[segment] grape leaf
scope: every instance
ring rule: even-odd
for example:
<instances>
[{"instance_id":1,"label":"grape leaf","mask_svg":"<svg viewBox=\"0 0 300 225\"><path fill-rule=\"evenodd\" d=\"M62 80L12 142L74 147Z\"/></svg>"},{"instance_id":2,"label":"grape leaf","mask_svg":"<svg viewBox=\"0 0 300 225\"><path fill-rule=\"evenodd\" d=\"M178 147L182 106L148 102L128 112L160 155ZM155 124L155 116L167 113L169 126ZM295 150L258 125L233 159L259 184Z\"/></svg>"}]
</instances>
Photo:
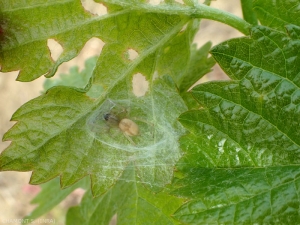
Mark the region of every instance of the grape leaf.
<instances>
[{"instance_id":1,"label":"grape leaf","mask_svg":"<svg viewBox=\"0 0 300 225\"><path fill-rule=\"evenodd\" d=\"M13 140L12 144L1 154L0 162L2 170L34 170L30 182L32 184L39 184L60 175L62 187L66 187L74 183L81 178L89 174L92 180L92 187L94 195L99 195L109 188L121 174L128 162L134 161L144 183L155 188L161 188L170 181L174 165L180 156L177 139L182 132L177 124L176 134L172 125L179 114L186 109L182 101L177 97L175 92L163 82L157 80L153 90L153 94L144 98L136 100L128 98L113 101L125 108L131 107L131 116L136 117L142 134L134 138L138 146L133 146L118 129L106 132L105 121L102 115L110 110L110 101L106 100L95 109L95 100L90 99L82 93L66 87L55 87L51 89L44 95L27 103L14 114L13 119L19 121L13 128L4 135L4 140ZM122 93L122 87L117 86L118 94ZM171 112L161 106L161 104L171 108ZM149 117L149 109L153 118ZM150 100L153 105L149 104Z\"/></svg>"},{"instance_id":2,"label":"grape leaf","mask_svg":"<svg viewBox=\"0 0 300 225\"><path fill-rule=\"evenodd\" d=\"M0 17L1 42L0 40L0 57L1 71L5 72L17 70L21 70L17 79L21 81L31 81L43 75L50 77L54 75L59 65L64 62L68 61L78 55L84 44L92 37L97 37L106 43L123 43L127 48L132 48L138 52L144 49L150 48L156 42L164 37L166 32L174 27L178 22L184 18L192 20L196 18L205 18L214 19L226 23L235 27L242 32L248 33L249 24L234 15L227 14L202 4L195 3L187 5L170 3L166 2L157 6L145 3L142 1L117 1L107 0L97 1L107 7L108 14L103 16L98 16L88 13L82 6L80 0L73 0L33 1L17 3L13 0L0 1L1 16ZM63 52L55 62L51 58L47 45L47 40L51 38L56 40L63 48Z\"/></svg>"},{"instance_id":3,"label":"grape leaf","mask_svg":"<svg viewBox=\"0 0 300 225\"><path fill-rule=\"evenodd\" d=\"M61 190L59 182L59 179L56 178L46 183L41 185L42 189L40 193L30 202L33 204L38 204L38 206L28 215L23 219L33 220L48 212L54 207L57 205L71 193L77 188L80 188L89 189L89 180L86 178L79 181L78 183L63 190Z\"/></svg>"},{"instance_id":4,"label":"grape leaf","mask_svg":"<svg viewBox=\"0 0 300 225\"><path fill-rule=\"evenodd\" d=\"M152 43L164 36L164 32L181 19L179 16L167 16L163 14L152 15L142 14L135 12L131 12L125 9L113 10L109 16L97 17L87 13L82 6L79 0L68 0L60 1L43 2L32 2L15 5L13 1L0 2L0 7L2 10L4 39L1 44L0 64L3 65L2 72L21 69L18 80L25 81L30 81L44 74L48 76L53 76L58 66L63 62L68 61L76 56L84 45L86 41L93 37L100 37L105 43L114 42L119 42L131 47L138 51L142 48L146 48L152 45ZM52 62L46 43L48 38L53 38L61 44L64 50L62 54L56 62ZM136 24L143 27L147 21L151 21L152 26L147 29L139 30L136 29ZM111 30L114 26L116 29ZM132 19L128 20L129 16Z\"/></svg>"},{"instance_id":5,"label":"grape leaf","mask_svg":"<svg viewBox=\"0 0 300 225\"><path fill-rule=\"evenodd\" d=\"M286 26L286 28L291 38L296 39L300 39L300 28L299 26L295 26L295 25L290 24Z\"/></svg>"},{"instance_id":6,"label":"grape leaf","mask_svg":"<svg viewBox=\"0 0 300 225\"><path fill-rule=\"evenodd\" d=\"M50 88L46 93L22 106L13 116L12 120L18 121L14 127L4 135L4 140L11 140L12 144L0 155L0 170L33 171L30 183L39 184L60 176L61 187L67 188L85 176L90 176L92 195L106 198L105 193L112 191L123 175L128 189L133 185L139 186L139 195L148 199L136 208L140 212L136 220L141 222L145 212L142 207L144 203L150 207L151 200L167 199L164 192L159 194L159 199L154 198L153 192L159 192L171 181L175 164L182 155L177 139L186 131L178 122L177 117L188 108L176 88L183 84L182 88L187 89L190 84L184 79L190 79L189 67L195 58L196 49L190 48L193 37L199 24L195 18L212 18L232 25L244 33L248 32L249 24L238 18L189 0L187 6L170 1L155 6L139 1L101 1L108 9L108 15L99 17L88 14L82 7L79 0L52 1L37 1L17 4L9 0L1 3L1 30L4 38L1 42L0 62L4 71L20 69L18 80L29 81L45 74L49 77L53 75L60 64L76 56L86 41L92 37L99 37L106 43L93 71L92 77L84 88L61 86ZM117 126L112 126L108 118L112 115L120 125L123 118L133 120L139 128L138 135L131 136ZM45 42L50 38L55 38L65 50L56 62L51 61ZM144 95L138 98L134 92L133 80L138 73L143 76L149 86ZM170 216L178 205L165 213L158 212L163 204L152 207L153 217L160 214L162 222L174 223ZM163 62L176 64L176 58L184 61L174 70L165 70ZM139 55L134 59L128 57L131 49ZM102 90L91 96L88 92L93 89ZM134 172L132 176L126 176L127 167ZM128 205L133 199L127 198L123 201ZM179 45L180 40L185 40L185 45ZM197 76L203 75L202 70Z\"/></svg>"},{"instance_id":7,"label":"grape leaf","mask_svg":"<svg viewBox=\"0 0 300 225\"><path fill-rule=\"evenodd\" d=\"M91 78L96 64L97 58L98 57L92 57L88 59L87 59L85 63L85 68L81 71L79 73L79 67L75 66L71 68L70 67L69 74L62 74L61 73L57 80L57 78L47 79L44 83L44 89L45 91L55 86L65 86L74 87L80 90L85 90L87 91L87 95L92 98L96 98L100 96L103 91L103 89L101 85L90 85Z\"/></svg>"},{"instance_id":8,"label":"grape leaf","mask_svg":"<svg viewBox=\"0 0 300 225\"><path fill-rule=\"evenodd\" d=\"M211 57L207 58L210 49L211 47L211 43L209 42L205 44L200 48L198 49L197 50L195 45L192 46L191 61L190 59L188 67L185 73L184 78L180 84L179 87L180 91L182 94L188 91L188 89L206 74L210 72L215 64L215 60Z\"/></svg>"},{"instance_id":9,"label":"grape leaf","mask_svg":"<svg viewBox=\"0 0 300 225\"><path fill-rule=\"evenodd\" d=\"M299 96L299 76L300 72L299 61L300 40L290 37L283 33L258 25L251 30L251 36L229 40L214 47L211 52L213 56L223 69L233 80L229 81L215 81L202 84L193 88L192 93L201 106L200 110L193 110L180 115L180 121L191 133L181 138L181 146L186 153L178 163L177 167L179 171L173 184L173 193L191 199L175 213L175 217L184 223L193 224L211 223L240 224L268 223L293 224L299 221L299 178L300 166L299 147L300 143Z\"/></svg>"},{"instance_id":10,"label":"grape leaf","mask_svg":"<svg viewBox=\"0 0 300 225\"><path fill-rule=\"evenodd\" d=\"M45 80L44 85L44 89L45 91L51 88L51 87L63 85L65 86L69 86L83 89L88 83L93 73L93 70L96 64L97 58L98 57L91 57L85 61L85 68L81 71L79 71L79 67L77 66L71 67L69 71L69 74L60 74L59 78Z\"/></svg>"},{"instance_id":11,"label":"grape leaf","mask_svg":"<svg viewBox=\"0 0 300 225\"><path fill-rule=\"evenodd\" d=\"M184 130L175 119L187 108L176 89L176 83L172 83L164 74L159 72L155 73L156 62L170 55L162 56L158 54L167 42L182 35L190 34L190 29L196 29L192 26L188 26L184 31L180 32L188 20L177 16L153 15L144 14L129 11L128 15L122 14L112 15L113 25L118 21L118 26L127 28L119 32L132 32L124 36L119 34L111 35L111 39L116 38L118 42L105 45L98 60L90 82L92 87L102 88L101 95L92 98L85 95L85 90L66 87L53 87L40 97L29 102L20 108L11 119L19 122L4 135L4 140L13 140L12 144L0 156L0 170L10 170L33 171L30 183L37 184L45 182L57 176L61 176L61 187L68 187L83 177L89 175L92 180L92 191L95 196L100 195L109 189L121 175L128 163L133 162L142 183L154 191L158 191L171 181L174 165L181 155L177 140ZM140 135L130 138L126 137L118 128L109 127L103 116L113 110L118 116L133 118L140 128ZM145 96L137 98L132 91L132 80L135 73L140 73L146 77L150 87ZM136 49L139 55L135 60L130 60L126 55L128 48ZM147 18L151 18L152 26L146 25ZM127 18L129 15L133 20L128 24ZM114 13L121 9L114 7ZM192 41L191 35L188 40ZM168 45L173 48L172 44Z\"/></svg>"},{"instance_id":12,"label":"grape leaf","mask_svg":"<svg viewBox=\"0 0 300 225\"><path fill-rule=\"evenodd\" d=\"M181 30L181 34L172 39L172 41L163 46L162 51L158 54L162 55L157 59L157 72L160 74L167 74L172 77L179 88L180 92L185 92L195 83L202 77L209 72L210 72L215 63L214 59L212 57L208 58L209 51L211 47L211 43L206 43L205 45L198 49L196 44L192 44L193 39L200 26L200 20L195 20L187 25L186 29Z\"/></svg>"},{"instance_id":13,"label":"grape leaf","mask_svg":"<svg viewBox=\"0 0 300 225\"><path fill-rule=\"evenodd\" d=\"M76 56L86 41L92 37L88 32L72 32L77 29L83 31L88 27L85 24L92 21L93 17L85 11L79 1L71 0L66 0L42 1L26 1L22 2L8 1L0 1L1 17L2 18L1 25L4 37L1 43L1 49L0 62L3 72L15 70L21 70L18 77L19 81L31 81L44 74L51 76L54 74L59 64ZM55 62L52 61L47 45L47 39L51 38L55 39L63 46L64 51L60 58Z\"/></svg>"},{"instance_id":14,"label":"grape leaf","mask_svg":"<svg viewBox=\"0 0 300 225\"><path fill-rule=\"evenodd\" d=\"M300 4L298 0L280 0L276 1L270 0L254 0L253 5L253 7L261 24L267 26L283 31L285 30L284 26L290 24L292 24L300 26L299 19L300 15L299 8Z\"/></svg>"},{"instance_id":15,"label":"grape leaf","mask_svg":"<svg viewBox=\"0 0 300 225\"><path fill-rule=\"evenodd\" d=\"M187 172L185 177L176 183L176 189L173 193L190 198L191 200L180 208L175 214L174 217L187 224L274 224L295 224L299 221L300 217L298 210L299 206L299 196L300 186L299 176L300 170L299 166L276 166L278 167L252 168L194 168Z\"/></svg>"},{"instance_id":16,"label":"grape leaf","mask_svg":"<svg viewBox=\"0 0 300 225\"><path fill-rule=\"evenodd\" d=\"M130 180L135 179L136 176L133 167L129 166L113 188L102 196L97 198L92 199L92 194L89 192L86 193L80 205L70 209L67 215L67 224L78 224L82 225L87 224L109 224L110 221L113 215L117 214L117 218L118 224L160 224L164 225L169 224L179 224L169 216L182 204L182 199L171 196L165 193L153 194L142 185L133 183L127 181Z\"/></svg>"},{"instance_id":17,"label":"grape leaf","mask_svg":"<svg viewBox=\"0 0 300 225\"><path fill-rule=\"evenodd\" d=\"M243 17L245 20L253 25L258 25L258 22L255 14L253 10L253 0L244 0L240 2L242 3L241 4L243 15Z\"/></svg>"},{"instance_id":18,"label":"grape leaf","mask_svg":"<svg viewBox=\"0 0 300 225\"><path fill-rule=\"evenodd\" d=\"M193 85L201 78L206 74L212 70L212 68L215 64L215 60L211 57L208 58L208 54L211 47L211 43L209 42L205 44L199 49L196 49L196 45L192 45L191 53L191 57L188 63L185 72L184 70L183 78L179 83L179 90L182 97L187 105L189 109L198 108L198 106L197 102L193 99L189 91L187 90L191 88L192 84Z\"/></svg>"}]
</instances>

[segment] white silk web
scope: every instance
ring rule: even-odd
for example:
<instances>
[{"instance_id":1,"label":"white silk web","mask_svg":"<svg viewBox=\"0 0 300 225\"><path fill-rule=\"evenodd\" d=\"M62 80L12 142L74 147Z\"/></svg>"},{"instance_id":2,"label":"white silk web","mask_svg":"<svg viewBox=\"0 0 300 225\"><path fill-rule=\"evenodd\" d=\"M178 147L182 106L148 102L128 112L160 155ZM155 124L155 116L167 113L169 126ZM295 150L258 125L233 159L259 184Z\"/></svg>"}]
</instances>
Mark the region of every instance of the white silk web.
<instances>
[{"instance_id":1,"label":"white silk web","mask_svg":"<svg viewBox=\"0 0 300 225\"><path fill-rule=\"evenodd\" d=\"M174 128L174 123L177 123L176 118L167 118L163 108L152 108L145 104L141 104L126 100L117 100L107 99L89 116L86 122L86 126L90 135L96 140L102 143L103 146L116 151L115 157L106 158L100 159L101 163L113 160L107 169L114 170L119 170L124 169L124 165L129 166L134 166L139 175L139 180L134 180L134 182L140 182L156 188L161 187L170 182L172 177L175 164L181 156L178 140L182 132L182 128L177 124L177 129ZM139 128L139 134L129 137L118 127L118 123L125 117L135 122ZM107 114L113 115L114 121L111 122L107 120ZM110 178L105 175L101 175L103 180L109 180ZM114 174L111 179L115 179Z\"/></svg>"}]
</instances>

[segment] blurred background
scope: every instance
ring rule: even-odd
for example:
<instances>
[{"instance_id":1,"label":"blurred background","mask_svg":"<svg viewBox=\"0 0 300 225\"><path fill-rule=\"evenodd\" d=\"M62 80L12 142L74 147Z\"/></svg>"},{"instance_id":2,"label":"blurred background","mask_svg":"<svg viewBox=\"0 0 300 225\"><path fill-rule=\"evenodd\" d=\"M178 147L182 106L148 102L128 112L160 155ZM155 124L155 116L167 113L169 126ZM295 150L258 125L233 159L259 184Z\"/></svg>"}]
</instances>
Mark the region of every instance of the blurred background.
<instances>
[{"instance_id":1,"label":"blurred background","mask_svg":"<svg viewBox=\"0 0 300 225\"><path fill-rule=\"evenodd\" d=\"M31 172L0 172L0 224L9 224L4 222L5 219L18 219L22 218L33 210L35 206L30 204L31 199L40 191L39 186L28 185ZM3 135L14 123L10 121L12 114L22 105L28 101L40 95L43 88L43 83L46 78L42 77L32 82L26 83L16 81L18 71L7 73L0 73L0 134L1 140ZM208 41L212 41L213 46L225 40L236 37L242 36L242 34L228 26L214 21L202 20L200 29L194 41L199 47ZM77 57L70 61L61 65L57 71L56 75L63 73L68 73L70 67L77 65L81 71L84 66L84 61L90 57L99 54L104 44L101 40L94 38L87 42L81 53ZM65 215L69 207L78 204L82 196L83 192L79 190L75 190L68 198L56 207L48 214L42 217L48 219L55 218L56 224L65 224ZM217 0L212 2L211 6L217 8L230 12L242 18L240 4L240 0ZM201 79L201 83L209 80L220 79L229 79L217 65L216 65L211 72ZM99 14L103 13L103 6L98 8L94 6L92 0L82 0L83 6L89 11L95 14ZM58 46L53 42L49 41L48 45L51 50L52 58L61 51L59 44ZM0 141L0 152L4 150L10 143ZM152 0L155 5L161 0Z\"/></svg>"}]
</instances>

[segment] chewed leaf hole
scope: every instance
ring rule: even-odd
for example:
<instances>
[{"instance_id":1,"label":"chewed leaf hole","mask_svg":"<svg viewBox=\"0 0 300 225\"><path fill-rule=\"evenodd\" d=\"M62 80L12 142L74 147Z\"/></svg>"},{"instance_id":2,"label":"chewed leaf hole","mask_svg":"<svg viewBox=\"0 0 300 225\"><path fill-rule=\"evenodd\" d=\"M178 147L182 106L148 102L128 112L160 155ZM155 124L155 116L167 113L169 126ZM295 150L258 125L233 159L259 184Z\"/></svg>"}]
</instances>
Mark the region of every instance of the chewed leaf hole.
<instances>
[{"instance_id":1,"label":"chewed leaf hole","mask_svg":"<svg viewBox=\"0 0 300 225\"><path fill-rule=\"evenodd\" d=\"M139 73L138 73L134 75L132 81L133 92L135 96L140 97L144 96L148 90L149 86L149 82L146 80L145 76Z\"/></svg>"},{"instance_id":2,"label":"chewed leaf hole","mask_svg":"<svg viewBox=\"0 0 300 225\"><path fill-rule=\"evenodd\" d=\"M186 30L187 26L187 24L185 24L182 28L180 32L184 32Z\"/></svg>"},{"instance_id":3,"label":"chewed leaf hole","mask_svg":"<svg viewBox=\"0 0 300 225\"><path fill-rule=\"evenodd\" d=\"M111 225L117 224L117 214L115 214L111 219L110 223L108 224Z\"/></svg>"},{"instance_id":4,"label":"chewed leaf hole","mask_svg":"<svg viewBox=\"0 0 300 225\"><path fill-rule=\"evenodd\" d=\"M149 4L154 5L158 5L163 1L161 0L149 0Z\"/></svg>"},{"instance_id":5,"label":"chewed leaf hole","mask_svg":"<svg viewBox=\"0 0 300 225\"><path fill-rule=\"evenodd\" d=\"M130 60L132 61L135 60L138 56L139 55L138 52L133 49L129 49L128 52L129 61Z\"/></svg>"},{"instance_id":6,"label":"chewed leaf hole","mask_svg":"<svg viewBox=\"0 0 300 225\"><path fill-rule=\"evenodd\" d=\"M159 77L158 71L155 71L153 74L152 79L153 81Z\"/></svg>"},{"instance_id":7,"label":"chewed leaf hole","mask_svg":"<svg viewBox=\"0 0 300 225\"><path fill-rule=\"evenodd\" d=\"M81 0L82 5L86 11L90 12L90 13L95 15L102 16L107 14L107 7L102 4L94 2L95 1L89 0Z\"/></svg>"},{"instance_id":8,"label":"chewed leaf hole","mask_svg":"<svg viewBox=\"0 0 300 225\"><path fill-rule=\"evenodd\" d=\"M183 0L175 0L175 2L182 4L184 4Z\"/></svg>"},{"instance_id":9,"label":"chewed leaf hole","mask_svg":"<svg viewBox=\"0 0 300 225\"><path fill-rule=\"evenodd\" d=\"M63 52L63 48L56 40L52 39L48 39L47 42L48 47L50 51L51 57L54 61L58 61L57 60L62 53Z\"/></svg>"},{"instance_id":10,"label":"chewed leaf hole","mask_svg":"<svg viewBox=\"0 0 300 225\"><path fill-rule=\"evenodd\" d=\"M76 57L71 60L67 62L62 63L62 64L58 69L57 73L68 73L69 69L74 66L77 66L80 72L83 68L85 68L85 60L93 56L99 56L104 45L104 43L103 41L99 39L94 37L95 38L92 38L88 41L86 43L80 52Z\"/></svg>"}]
</instances>

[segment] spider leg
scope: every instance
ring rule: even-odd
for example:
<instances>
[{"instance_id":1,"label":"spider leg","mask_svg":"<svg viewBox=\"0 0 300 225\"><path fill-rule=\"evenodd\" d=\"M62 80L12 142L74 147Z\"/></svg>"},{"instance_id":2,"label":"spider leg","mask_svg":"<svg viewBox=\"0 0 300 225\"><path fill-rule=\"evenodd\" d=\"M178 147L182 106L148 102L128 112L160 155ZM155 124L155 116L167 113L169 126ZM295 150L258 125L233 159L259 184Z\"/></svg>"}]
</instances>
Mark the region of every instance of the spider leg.
<instances>
[{"instance_id":1,"label":"spider leg","mask_svg":"<svg viewBox=\"0 0 300 225\"><path fill-rule=\"evenodd\" d=\"M127 139L132 145L136 146L136 145L133 141L130 136L125 133L123 133L124 135Z\"/></svg>"}]
</instances>

